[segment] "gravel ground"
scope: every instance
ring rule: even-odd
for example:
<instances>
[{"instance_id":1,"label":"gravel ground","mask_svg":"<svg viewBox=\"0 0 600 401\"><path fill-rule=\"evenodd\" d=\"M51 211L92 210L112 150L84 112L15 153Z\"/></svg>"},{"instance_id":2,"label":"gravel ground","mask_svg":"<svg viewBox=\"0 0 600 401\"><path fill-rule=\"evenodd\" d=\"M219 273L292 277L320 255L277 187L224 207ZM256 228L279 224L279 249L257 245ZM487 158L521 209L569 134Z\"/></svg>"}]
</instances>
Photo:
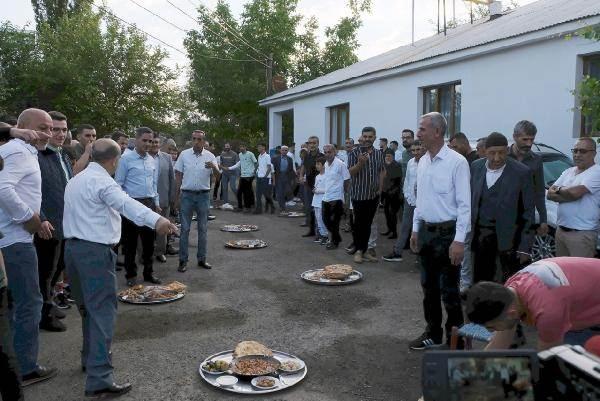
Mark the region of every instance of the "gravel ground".
<instances>
[{"instance_id":1,"label":"gravel ground","mask_svg":"<svg viewBox=\"0 0 600 401\"><path fill-rule=\"evenodd\" d=\"M329 251L301 236L306 229L298 226L303 220L266 215L257 216L216 210L217 220L209 222L209 261L214 266L212 270L197 269L191 262L186 273L177 273L177 257L169 257L168 264L155 263L155 270L165 283L177 279L188 286L188 294L178 302L154 306L119 305L116 331L112 350L116 382L131 381L134 389L119 400L235 400L242 399L327 401L366 400L416 400L420 394L420 373L421 353L408 350L407 343L421 332L423 326L419 278L414 258L407 253L403 263L364 263L357 267L364 275L363 281L347 287L327 287L308 284L299 279L300 272L333 263L353 263L343 249ZM237 342L250 339L259 341L271 348L298 355L307 362L308 374L305 380L293 388L262 397L240 396L215 389L203 382L198 373L198 365L204 357L220 351L234 348ZM79 353L81 340L79 315L74 308L68 310L66 333L41 333L40 363L59 367L58 378L27 388L25 399L35 401L67 401L83 399L85 376L80 370ZM269 247L258 250L232 250L224 248L223 243L230 238L259 238L268 241ZM218 229L226 223L251 223L260 225L260 231L251 233L224 233ZM380 239L377 249L379 256L390 251L393 240ZM119 271L119 287L125 287L124 275ZM379 212L377 219L382 230L385 217ZM194 228L191 243L195 247L196 232ZM344 243L349 242L350 234L344 234ZM189 250L193 261L195 249Z\"/></svg>"}]
</instances>

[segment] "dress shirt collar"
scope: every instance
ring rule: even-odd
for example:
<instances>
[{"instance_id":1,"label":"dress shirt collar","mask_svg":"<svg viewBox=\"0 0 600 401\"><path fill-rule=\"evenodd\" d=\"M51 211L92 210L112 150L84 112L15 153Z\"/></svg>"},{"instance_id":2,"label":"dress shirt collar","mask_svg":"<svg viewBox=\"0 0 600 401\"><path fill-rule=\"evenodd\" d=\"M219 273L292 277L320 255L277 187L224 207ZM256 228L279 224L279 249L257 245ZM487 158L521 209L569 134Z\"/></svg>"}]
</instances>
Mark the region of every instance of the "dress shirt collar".
<instances>
[{"instance_id":1,"label":"dress shirt collar","mask_svg":"<svg viewBox=\"0 0 600 401\"><path fill-rule=\"evenodd\" d=\"M486 168L488 173L502 173L506 166L506 162L501 168L497 169L491 169L489 166L489 161L486 161Z\"/></svg>"},{"instance_id":2,"label":"dress shirt collar","mask_svg":"<svg viewBox=\"0 0 600 401\"><path fill-rule=\"evenodd\" d=\"M200 151L197 151L193 148L192 147L193 154L198 157L201 156L204 149L203 147Z\"/></svg>"},{"instance_id":3,"label":"dress shirt collar","mask_svg":"<svg viewBox=\"0 0 600 401\"><path fill-rule=\"evenodd\" d=\"M47 145L47 149L48 149L56 153L60 153L62 149L62 147L55 147L49 144Z\"/></svg>"},{"instance_id":4,"label":"dress shirt collar","mask_svg":"<svg viewBox=\"0 0 600 401\"><path fill-rule=\"evenodd\" d=\"M22 139L17 138L12 140L15 141L25 148L31 153L35 155L37 155L38 151L36 150L38 149L33 146L22 140Z\"/></svg>"},{"instance_id":5,"label":"dress shirt collar","mask_svg":"<svg viewBox=\"0 0 600 401\"><path fill-rule=\"evenodd\" d=\"M90 162L87 168L93 171L106 174L108 175L108 171L106 169L96 162Z\"/></svg>"},{"instance_id":6,"label":"dress shirt collar","mask_svg":"<svg viewBox=\"0 0 600 401\"><path fill-rule=\"evenodd\" d=\"M433 157L432 157L430 152L428 151L427 153L432 161L437 158L441 159L445 159L451 150L447 145L445 142L444 144L437 154Z\"/></svg>"},{"instance_id":7,"label":"dress shirt collar","mask_svg":"<svg viewBox=\"0 0 600 401\"><path fill-rule=\"evenodd\" d=\"M155 153L157 154L152 155L152 154L148 152L147 154L151 156L151 157L155 159L159 157L159 154L160 152Z\"/></svg>"},{"instance_id":8,"label":"dress shirt collar","mask_svg":"<svg viewBox=\"0 0 600 401\"><path fill-rule=\"evenodd\" d=\"M134 151L139 158L142 159L146 159L148 157L149 153L147 152L143 155L140 154L137 149L134 149Z\"/></svg>"}]
</instances>

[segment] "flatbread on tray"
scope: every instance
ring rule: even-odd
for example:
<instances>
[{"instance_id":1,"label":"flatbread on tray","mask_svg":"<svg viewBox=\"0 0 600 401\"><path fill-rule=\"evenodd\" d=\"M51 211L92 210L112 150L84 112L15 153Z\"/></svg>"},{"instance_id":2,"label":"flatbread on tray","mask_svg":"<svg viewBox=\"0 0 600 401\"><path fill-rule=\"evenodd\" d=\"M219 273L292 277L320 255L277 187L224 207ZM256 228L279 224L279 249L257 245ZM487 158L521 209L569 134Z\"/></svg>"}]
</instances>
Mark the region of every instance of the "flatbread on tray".
<instances>
[{"instance_id":1,"label":"flatbread on tray","mask_svg":"<svg viewBox=\"0 0 600 401\"><path fill-rule=\"evenodd\" d=\"M249 341L243 341L237 344L233 353L233 358L238 358L243 356L252 355L260 355L272 357L274 353L269 348L262 344L256 341L251 340Z\"/></svg>"}]
</instances>

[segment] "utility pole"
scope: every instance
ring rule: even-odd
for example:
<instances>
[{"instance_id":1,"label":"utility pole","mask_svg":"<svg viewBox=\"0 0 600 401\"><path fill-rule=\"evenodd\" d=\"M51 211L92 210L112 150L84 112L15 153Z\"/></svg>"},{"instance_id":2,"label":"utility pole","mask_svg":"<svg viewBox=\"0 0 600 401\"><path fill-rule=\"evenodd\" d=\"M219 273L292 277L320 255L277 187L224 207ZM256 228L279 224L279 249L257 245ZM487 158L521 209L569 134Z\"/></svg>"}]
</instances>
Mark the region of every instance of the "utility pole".
<instances>
[{"instance_id":1,"label":"utility pole","mask_svg":"<svg viewBox=\"0 0 600 401\"><path fill-rule=\"evenodd\" d=\"M273 53L270 53L269 57L267 60L266 75L267 87L266 91L267 96L271 96L274 92L273 87Z\"/></svg>"},{"instance_id":2,"label":"utility pole","mask_svg":"<svg viewBox=\"0 0 600 401\"><path fill-rule=\"evenodd\" d=\"M446 0L443 0L443 14L444 32L444 36L446 36L447 32L446 12Z\"/></svg>"},{"instance_id":3,"label":"utility pole","mask_svg":"<svg viewBox=\"0 0 600 401\"><path fill-rule=\"evenodd\" d=\"M413 47L414 45L415 37L414 39L415 33L415 0L412 0L412 43Z\"/></svg>"},{"instance_id":4,"label":"utility pole","mask_svg":"<svg viewBox=\"0 0 600 401\"><path fill-rule=\"evenodd\" d=\"M437 3L438 8L437 9L437 32L439 35L440 31L440 0L438 0Z\"/></svg>"}]
</instances>

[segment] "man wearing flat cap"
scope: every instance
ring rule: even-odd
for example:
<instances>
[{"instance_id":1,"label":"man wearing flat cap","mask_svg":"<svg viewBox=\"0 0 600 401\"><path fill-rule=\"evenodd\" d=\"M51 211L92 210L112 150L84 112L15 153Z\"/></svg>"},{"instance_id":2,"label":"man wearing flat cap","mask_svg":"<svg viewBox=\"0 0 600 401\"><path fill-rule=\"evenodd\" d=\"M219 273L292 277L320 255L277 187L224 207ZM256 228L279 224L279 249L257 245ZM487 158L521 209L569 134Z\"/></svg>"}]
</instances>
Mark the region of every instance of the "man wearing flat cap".
<instances>
[{"instance_id":1,"label":"man wearing flat cap","mask_svg":"<svg viewBox=\"0 0 600 401\"><path fill-rule=\"evenodd\" d=\"M471 164L471 188L472 194L471 203L473 235L472 249L473 255L473 282L486 281L496 281L497 259L502 269L502 283L519 269L520 264L527 260L530 244L529 230L534 220L534 199L532 175L530 169L522 163L508 157L508 140L503 134L493 132L486 139L486 159L479 159Z\"/></svg>"}]
</instances>

